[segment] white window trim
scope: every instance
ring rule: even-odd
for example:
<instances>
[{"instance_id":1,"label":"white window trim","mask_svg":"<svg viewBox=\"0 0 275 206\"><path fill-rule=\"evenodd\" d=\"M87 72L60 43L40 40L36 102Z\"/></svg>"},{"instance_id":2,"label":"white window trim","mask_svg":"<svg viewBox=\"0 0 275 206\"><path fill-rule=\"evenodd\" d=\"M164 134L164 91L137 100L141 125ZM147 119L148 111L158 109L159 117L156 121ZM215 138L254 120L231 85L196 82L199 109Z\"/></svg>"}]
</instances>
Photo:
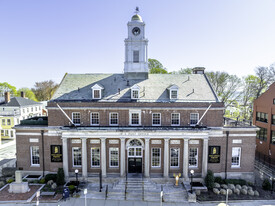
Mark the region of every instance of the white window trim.
<instances>
[{"instance_id":1,"label":"white window trim","mask_svg":"<svg viewBox=\"0 0 275 206\"><path fill-rule=\"evenodd\" d=\"M180 126L180 113L171 113L171 126ZM179 116L179 124L172 124L172 115L174 114L178 114Z\"/></svg>"},{"instance_id":2,"label":"white window trim","mask_svg":"<svg viewBox=\"0 0 275 206\"><path fill-rule=\"evenodd\" d=\"M109 125L112 126L117 126L119 123L119 114L116 112L113 112L109 113ZM111 115L113 114L117 114L117 124L111 124Z\"/></svg>"},{"instance_id":3,"label":"white window trim","mask_svg":"<svg viewBox=\"0 0 275 206\"><path fill-rule=\"evenodd\" d=\"M175 147L171 147L170 149L170 168L179 168L180 164L180 148ZM178 149L178 166L171 166L171 158L172 160L171 156L172 152L171 151L173 149Z\"/></svg>"},{"instance_id":4,"label":"white window trim","mask_svg":"<svg viewBox=\"0 0 275 206\"><path fill-rule=\"evenodd\" d=\"M81 123L81 116L80 112L72 112L72 119L73 123L74 121L73 115L76 113L79 113L80 121ZM80 123L78 124L74 123L74 125L80 125Z\"/></svg>"},{"instance_id":5,"label":"white window trim","mask_svg":"<svg viewBox=\"0 0 275 206\"><path fill-rule=\"evenodd\" d=\"M161 155L162 157L161 152L161 148L157 147L152 147L151 150L151 167L154 168L161 168L161 158L162 160ZM160 164L159 166L153 166L152 161L153 163L153 149L156 148L160 150L160 162L159 160Z\"/></svg>"},{"instance_id":6,"label":"white window trim","mask_svg":"<svg viewBox=\"0 0 275 206\"><path fill-rule=\"evenodd\" d=\"M101 89L92 89L93 91L92 90L93 99L101 99L102 95L101 93ZM95 98L94 93L95 91L99 91L99 98Z\"/></svg>"},{"instance_id":7,"label":"white window trim","mask_svg":"<svg viewBox=\"0 0 275 206\"><path fill-rule=\"evenodd\" d=\"M110 147L109 150L109 167L112 168L119 168L119 163L120 165L119 158L120 160L119 151L119 147ZM118 166L111 166L111 149L113 148L117 148L118 150Z\"/></svg>"},{"instance_id":8,"label":"white window trim","mask_svg":"<svg viewBox=\"0 0 275 206\"><path fill-rule=\"evenodd\" d=\"M82 147L72 147L72 166L76 168L81 168L82 166L82 159L81 161L81 165L74 165L74 149L77 148L78 148L78 149ZM81 151L81 159L82 157L82 149Z\"/></svg>"},{"instance_id":9,"label":"white window trim","mask_svg":"<svg viewBox=\"0 0 275 206\"><path fill-rule=\"evenodd\" d=\"M92 158L93 151L92 153L93 150L92 149L95 148L99 148L99 155L101 161L101 157L100 154L101 156L101 152L100 147L91 147L91 164L91 168L100 168L101 164L100 166L101 162L100 160L99 163L99 165L93 165Z\"/></svg>"},{"instance_id":10,"label":"white window trim","mask_svg":"<svg viewBox=\"0 0 275 206\"><path fill-rule=\"evenodd\" d=\"M170 89L170 99L178 99L178 89ZM172 98L172 91L176 91L177 93L177 97L176 98Z\"/></svg>"},{"instance_id":11,"label":"white window trim","mask_svg":"<svg viewBox=\"0 0 275 206\"><path fill-rule=\"evenodd\" d=\"M198 116L198 118L197 123L199 120L199 113L190 113L190 117L189 122L190 120L190 126L195 126L197 124L191 124L191 115L193 114L197 114Z\"/></svg>"},{"instance_id":12,"label":"white window trim","mask_svg":"<svg viewBox=\"0 0 275 206\"><path fill-rule=\"evenodd\" d=\"M130 158L136 157L140 157L138 158L143 157L143 151L142 153L143 149L141 146L132 146L127 149L128 155L128 157L132 157ZM140 156L135 153L137 153L136 150L138 148L142 149L141 150L141 155ZM133 149L134 149L134 155L129 155L130 148Z\"/></svg>"},{"instance_id":13,"label":"white window trim","mask_svg":"<svg viewBox=\"0 0 275 206\"><path fill-rule=\"evenodd\" d=\"M152 113L152 126L161 126L161 113ZM159 114L160 116L160 124L153 124L153 115L155 114Z\"/></svg>"},{"instance_id":14,"label":"white window trim","mask_svg":"<svg viewBox=\"0 0 275 206\"><path fill-rule=\"evenodd\" d=\"M231 168L240 168L241 166L241 147L232 147L231 161ZM239 160L238 165L232 165L233 152L233 148L239 148L240 149Z\"/></svg>"},{"instance_id":15,"label":"white window trim","mask_svg":"<svg viewBox=\"0 0 275 206\"><path fill-rule=\"evenodd\" d=\"M131 99L135 99L139 99L140 95L140 93L139 89L131 89ZM138 97L136 98L134 97L133 92L136 91L138 92Z\"/></svg>"},{"instance_id":16,"label":"white window trim","mask_svg":"<svg viewBox=\"0 0 275 206\"><path fill-rule=\"evenodd\" d=\"M34 146L30 146L30 150L31 158L30 157L31 161L31 167L40 167L40 154L39 157L39 164L33 164L33 158L32 151L32 147L34 147L35 146L36 148L35 144ZM38 148L39 150L39 146L37 146Z\"/></svg>"},{"instance_id":17,"label":"white window trim","mask_svg":"<svg viewBox=\"0 0 275 206\"><path fill-rule=\"evenodd\" d=\"M189 150L188 159L188 163L189 163L190 153L190 149L193 148L191 149L196 149L197 150L197 154L196 161L197 159L196 164L197 165L191 165L187 164L189 165L189 168L198 168L198 163L199 155L198 151L199 153L198 148L193 147L190 147Z\"/></svg>"},{"instance_id":18,"label":"white window trim","mask_svg":"<svg viewBox=\"0 0 275 206\"><path fill-rule=\"evenodd\" d=\"M141 124L141 111L129 111L129 125L132 126L140 126ZM139 115L139 124L132 124L132 114L134 113L138 113Z\"/></svg>"},{"instance_id":19,"label":"white window trim","mask_svg":"<svg viewBox=\"0 0 275 206\"><path fill-rule=\"evenodd\" d=\"M90 124L93 126L98 126L100 122L100 116L99 112L91 112L90 115ZM92 114L94 114L97 113L98 115L98 124L92 124Z\"/></svg>"}]
</instances>

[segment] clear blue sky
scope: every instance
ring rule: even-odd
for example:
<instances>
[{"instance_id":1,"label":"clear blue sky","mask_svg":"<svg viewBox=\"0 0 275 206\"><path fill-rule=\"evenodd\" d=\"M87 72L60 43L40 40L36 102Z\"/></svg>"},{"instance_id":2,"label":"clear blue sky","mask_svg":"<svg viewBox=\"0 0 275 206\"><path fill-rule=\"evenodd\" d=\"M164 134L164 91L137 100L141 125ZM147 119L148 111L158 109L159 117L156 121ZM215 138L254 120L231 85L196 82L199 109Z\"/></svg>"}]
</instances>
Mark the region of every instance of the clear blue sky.
<instances>
[{"instance_id":1,"label":"clear blue sky","mask_svg":"<svg viewBox=\"0 0 275 206\"><path fill-rule=\"evenodd\" d=\"M258 66L268 66L275 62L275 0L175 0L171 1L163 0L0 0L0 82L6 81L18 88L23 87L33 87L35 81L41 81L51 79L59 83L66 72L71 73L119 73L123 72L124 54L124 40L127 36L127 24L134 12L136 6L140 7L140 14L146 24L146 36L149 40L149 58L156 58L170 71L176 70L187 67L204 66L209 71L221 70L241 76L254 73L254 68Z\"/></svg>"}]
</instances>

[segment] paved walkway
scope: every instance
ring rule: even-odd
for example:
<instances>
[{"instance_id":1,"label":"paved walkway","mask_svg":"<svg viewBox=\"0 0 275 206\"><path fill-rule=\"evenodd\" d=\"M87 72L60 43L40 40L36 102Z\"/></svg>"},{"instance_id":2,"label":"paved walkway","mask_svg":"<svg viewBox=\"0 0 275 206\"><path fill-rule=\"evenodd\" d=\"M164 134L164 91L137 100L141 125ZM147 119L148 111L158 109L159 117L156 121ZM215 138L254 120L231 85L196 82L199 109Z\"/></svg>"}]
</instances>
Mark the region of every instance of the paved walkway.
<instances>
[{"instance_id":1,"label":"paved walkway","mask_svg":"<svg viewBox=\"0 0 275 206\"><path fill-rule=\"evenodd\" d=\"M126 201L104 200L95 200L87 199L87 206L161 206L161 204L157 202L153 202L133 201ZM275 206L275 200L269 200L271 201L264 200L266 201L251 201L233 202L229 202L228 206ZM85 206L85 200L82 198L71 198L71 199L67 201L63 201L59 203L41 203L38 205L45 206ZM162 203L162 206L189 206L187 205L194 206L217 206L220 204L215 202L205 203L204 204L198 203ZM30 204L16 204L12 203L14 204L0 204L0 206L4 205L9 206L25 206L29 205L33 206L37 204L34 203Z\"/></svg>"}]
</instances>

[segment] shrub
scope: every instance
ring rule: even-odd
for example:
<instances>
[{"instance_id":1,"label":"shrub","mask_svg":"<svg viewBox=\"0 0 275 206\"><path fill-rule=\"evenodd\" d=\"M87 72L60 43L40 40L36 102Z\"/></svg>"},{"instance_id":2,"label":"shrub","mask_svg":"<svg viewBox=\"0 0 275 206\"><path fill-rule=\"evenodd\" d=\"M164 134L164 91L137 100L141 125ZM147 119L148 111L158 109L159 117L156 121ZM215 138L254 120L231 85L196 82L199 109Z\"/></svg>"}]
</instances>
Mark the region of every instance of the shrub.
<instances>
[{"instance_id":1,"label":"shrub","mask_svg":"<svg viewBox=\"0 0 275 206\"><path fill-rule=\"evenodd\" d=\"M220 192L220 194L225 195L226 195L226 190L225 189L221 189Z\"/></svg>"},{"instance_id":2,"label":"shrub","mask_svg":"<svg viewBox=\"0 0 275 206\"><path fill-rule=\"evenodd\" d=\"M232 195L233 193L234 192L230 189L226 190L228 191L228 195Z\"/></svg>"},{"instance_id":3,"label":"shrub","mask_svg":"<svg viewBox=\"0 0 275 206\"><path fill-rule=\"evenodd\" d=\"M45 178L41 178L39 182L41 184L45 184L46 181Z\"/></svg>"},{"instance_id":4,"label":"shrub","mask_svg":"<svg viewBox=\"0 0 275 206\"><path fill-rule=\"evenodd\" d=\"M255 196L259 196L259 192L255 190L254 193Z\"/></svg>"},{"instance_id":5,"label":"shrub","mask_svg":"<svg viewBox=\"0 0 275 206\"><path fill-rule=\"evenodd\" d=\"M224 184L224 181L221 177L217 176L219 177L215 177L214 182L216 182L220 184Z\"/></svg>"},{"instance_id":6,"label":"shrub","mask_svg":"<svg viewBox=\"0 0 275 206\"><path fill-rule=\"evenodd\" d=\"M53 180L49 180L47 183L47 185L51 186L54 182Z\"/></svg>"},{"instance_id":7,"label":"shrub","mask_svg":"<svg viewBox=\"0 0 275 206\"><path fill-rule=\"evenodd\" d=\"M269 179L266 178L266 180L265 178L262 184L262 188L265 190L271 190L271 184L269 180Z\"/></svg>"},{"instance_id":8,"label":"shrub","mask_svg":"<svg viewBox=\"0 0 275 206\"><path fill-rule=\"evenodd\" d=\"M248 195L253 196L254 196L254 191L252 190L248 190Z\"/></svg>"},{"instance_id":9,"label":"shrub","mask_svg":"<svg viewBox=\"0 0 275 206\"><path fill-rule=\"evenodd\" d=\"M70 191L74 191L75 190L75 186L73 185L69 185L68 187Z\"/></svg>"},{"instance_id":10,"label":"shrub","mask_svg":"<svg viewBox=\"0 0 275 206\"><path fill-rule=\"evenodd\" d=\"M208 189L212 189L214 186L214 176L212 171L210 169L209 171L208 169L207 174L205 178L205 184Z\"/></svg>"},{"instance_id":11,"label":"shrub","mask_svg":"<svg viewBox=\"0 0 275 206\"><path fill-rule=\"evenodd\" d=\"M234 184L228 184L228 188L232 190L236 189L235 188Z\"/></svg>"},{"instance_id":12,"label":"shrub","mask_svg":"<svg viewBox=\"0 0 275 206\"><path fill-rule=\"evenodd\" d=\"M15 175L16 168L14 167L4 167L2 170L2 176L6 177L10 177L14 175Z\"/></svg>"},{"instance_id":13,"label":"shrub","mask_svg":"<svg viewBox=\"0 0 275 206\"><path fill-rule=\"evenodd\" d=\"M63 168L58 168L57 177L57 182L56 180L57 185L64 185L65 183L64 172Z\"/></svg>"},{"instance_id":14,"label":"shrub","mask_svg":"<svg viewBox=\"0 0 275 206\"><path fill-rule=\"evenodd\" d=\"M234 193L238 195L240 194L240 190L236 188L235 190L234 188Z\"/></svg>"},{"instance_id":15,"label":"shrub","mask_svg":"<svg viewBox=\"0 0 275 206\"><path fill-rule=\"evenodd\" d=\"M213 188L213 192L216 194L220 194L220 190L216 188Z\"/></svg>"},{"instance_id":16,"label":"shrub","mask_svg":"<svg viewBox=\"0 0 275 206\"><path fill-rule=\"evenodd\" d=\"M55 183L57 179L57 174L47 174L45 177L45 182L48 182L49 180L53 180Z\"/></svg>"},{"instance_id":17,"label":"shrub","mask_svg":"<svg viewBox=\"0 0 275 206\"><path fill-rule=\"evenodd\" d=\"M8 185L9 184L13 182L14 182L14 178L10 178L8 179L7 180Z\"/></svg>"},{"instance_id":18,"label":"shrub","mask_svg":"<svg viewBox=\"0 0 275 206\"><path fill-rule=\"evenodd\" d=\"M213 186L215 187L213 188L220 188L221 187L220 184L215 182Z\"/></svg>"},{"instance_id":19,"label":"shrub","mask_svg":"<svg viewBox=\"0 0 275 206\"><path fill-rule=\"evenodd\" d=\"M240 179L226 179L225 182L227 184L234 184L234 185L238 184L242 186L242 185L246 185L246 180Z\"/></svg>"},{"instance_id":20,"label":"shrub","mask_svg":"<svg viewBox=\"0 0 275 206\"><path fill-rule=\"evenodd\" d=\"M247 190L245 189L241 189L240 192L245 195L247 195Z\"/></svg>"},{"instance_id":21,"label":"shrub","mask_svg":"<svg viewBox=\"0 0 275 206\"><path fill-rule=\"evenodd\" d=\"M241 190L243 188L238 184L234 187L237 189Z\"/></svg>"},{"instance_id":22,"label":"shrub","mask_svg":"<svg viewBox=\"0 0 275 206\"><path fill-rule=\"evenodd\" d=\"M248 190L248 188L245 184L244 186L243 184L242 189Z\"/></svg>"},{"instance_id":23,"label":"shrub","mask_svg":"<svg viewBox=\"0 0 275 206\"><path fill-rule=\"evenodd\" d=\"M57 188L57 184L55 183L54 182L51 186L51 189L55 190Z\"/></svg>"},{"instance_id":24,"label":"shrub","mask_svg":"<svg viewBox=\"0 0 275 206\"><path fill-rule=\"evenodd\" d=\"M22 182L27 182L28 180L27 179L23 179Z\"/></svg>"},{"instance_id":25,"label":"shrub","mask_svg":"<svg viewBox=\"0 0 275 206\"><path fill-rule=\"evenodd\" d=\"M228 186L226 184L222 184L221 187L221 188L226 189L228 189Z\"/></svg>"}]
</instances>

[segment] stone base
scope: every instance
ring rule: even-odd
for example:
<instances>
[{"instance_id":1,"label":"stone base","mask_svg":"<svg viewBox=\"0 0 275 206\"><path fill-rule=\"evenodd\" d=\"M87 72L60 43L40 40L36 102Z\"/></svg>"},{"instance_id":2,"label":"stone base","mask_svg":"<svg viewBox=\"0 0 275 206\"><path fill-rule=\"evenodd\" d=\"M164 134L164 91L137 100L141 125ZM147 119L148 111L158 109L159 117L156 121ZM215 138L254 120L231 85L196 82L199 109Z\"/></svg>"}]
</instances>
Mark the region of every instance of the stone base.
<instances>
[{"instance_id":1,"label":"stone base","mask_svg":"<svg viewBox=\"0 0 275 206\"><path fill-rule=\"evenodd\" d=\"M188 202L196 202L196 195L197 194L193 193L188 192Z\"/></svg>"},{"instance_id":2,"label":"stone base","mask_svg":"<svg viewBox=\"0 0 275 206\"><path fill-rule=\"evenodd\" d=\"M15 181L13 184L12 182L9 186L9 193L25 193L30 191L30 189L28 185L28 182L16 183Z\"/></svg>"}]
</instances>

